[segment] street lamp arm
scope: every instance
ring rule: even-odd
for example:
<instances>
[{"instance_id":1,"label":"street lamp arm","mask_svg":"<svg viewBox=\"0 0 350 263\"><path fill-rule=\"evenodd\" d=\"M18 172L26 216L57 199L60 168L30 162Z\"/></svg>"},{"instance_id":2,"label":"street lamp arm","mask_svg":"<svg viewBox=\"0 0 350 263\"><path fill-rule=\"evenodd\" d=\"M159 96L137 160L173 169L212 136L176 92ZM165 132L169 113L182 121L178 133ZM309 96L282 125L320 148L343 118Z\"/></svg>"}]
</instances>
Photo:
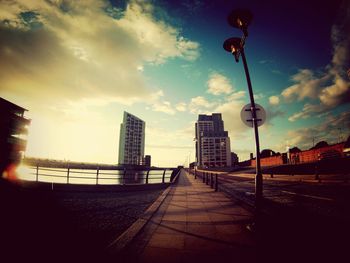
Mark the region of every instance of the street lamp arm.
<instances>
[{"instance_id":1,"label":"street lamp arm","mask_svg":"<svg viewBox=\"0 0 350 263\"><path fill-rule=\"evenodd\" d=\"M248 88L250 100L251 103L253 108L255 108L255 102L253 94L252 86L250 77L249 70L247 64L246 58L244 50L244 49L243 45L242 48L240 50L240 54L241 54L244 67L246 77Z\"/></svg>"}]
</instances>

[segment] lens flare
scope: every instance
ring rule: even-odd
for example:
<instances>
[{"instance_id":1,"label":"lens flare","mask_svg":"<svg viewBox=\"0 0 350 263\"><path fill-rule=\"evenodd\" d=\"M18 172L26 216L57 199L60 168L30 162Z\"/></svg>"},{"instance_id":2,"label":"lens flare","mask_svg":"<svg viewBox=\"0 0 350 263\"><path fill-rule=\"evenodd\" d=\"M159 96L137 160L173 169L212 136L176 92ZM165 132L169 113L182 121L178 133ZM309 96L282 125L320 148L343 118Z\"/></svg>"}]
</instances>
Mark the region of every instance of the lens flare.
<instances>
[{"instance_id":1,"label":"lens flare","mask_svg":"<svg viewBox=\"0 0 350 263\"><path fill-rule=\"evenodd\" d=\"M18 182L17 165L13 163L10 163L5 169L2 174L2 177L7 180L13 182Z\"/></svg>"}]
</instances>

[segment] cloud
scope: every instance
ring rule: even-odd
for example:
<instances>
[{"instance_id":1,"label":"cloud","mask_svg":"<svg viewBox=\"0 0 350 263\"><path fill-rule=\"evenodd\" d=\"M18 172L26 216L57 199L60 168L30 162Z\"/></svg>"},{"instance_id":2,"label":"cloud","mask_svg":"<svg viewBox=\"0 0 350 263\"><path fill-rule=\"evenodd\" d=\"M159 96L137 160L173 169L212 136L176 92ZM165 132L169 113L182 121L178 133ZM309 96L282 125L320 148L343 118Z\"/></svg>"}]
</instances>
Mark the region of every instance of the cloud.
<instances>
[{"instance_id":1,"label":"cloud","mask_svg":"<svg viewBox=\"0 0 350 263\"><path fill-rule=\"evenodd\" d=\"M310 70L303 70L293 76L293 80L299 81L299 83L291 86L283 91L281 95L288 101L292 102L295 98L300 101L306 98L314 99L315 103L306 103L301 111L293 114L289 119L289 121L295 121L301 118L304 119L308 118L314 114L317 114L329 111L339 106L350 102L350 83L343 78L334 70L335 66L319 78L315 78Z\"/></svg>"},{"instance_id":2,"label":"cloud","mask_svg":"<svg viewBox=\"0 0 350 263\"><path fill-rule=\"evenodd\" d=\"M205 98L202 96L198 96L193 98L192 98L190 103L189 104L189 108L190 112L195 114L202 113L202 114L210 111L210 109L212 109L218 104L215 102L210 102Z\"/></svg>"},{"instance_id":3,"label":"cloud","mask_svg":"<svg viewBox=\"0 0 350 263\"><path fill-rule=\"evenodd\" d=\"M338 76L336 76L333 85L327 87L322 90L319 96L321 103L327 107L328 107L332 108L342 104L350 102L350 87L349 82L347 82L343 79Z\"/></svg>"},{"instance_id":4,"label":"cloud","mask_svg":"<svg viewBox=\"0 0 350 263\"><path fill-rule=\"evenodd\" d=\"M271 96L270 95L269 100L270 105L278 105L280 101L279 97L277 96Z\"/></svg>"},{"instance_id":5,"label":"cloud","mask_svg":"<svg viewBox=\"0 0 350 263\"><path fill-rule=\"evenodd\" d=\"M330 143L336 143L340 140L345 140L350 133L350 112L343 112L337 115L330 114L324 118L324 120L321 124L311 127L298 129L293 131L288 132L285 140L288 140L291 146L298 146L299 148L308 149L312 147L314 143L324 140Z\"/></svg>"},{"instance_id":6,"label":"cloud","mask_svg":"<svg viewBox=\"0 0 350 263\"><path fill-rule=\"evenodd\" d=\"M237 139L241 139L246 137L247 132L249 129L242 121L240 117L241 110L246 103L244 99L246 94L245 91L238 91L227 98L226 102L222 103L218 103L213 112L217 112L222 113L222 117L224 122L225 130L229 131L228 132L232 142Z\"/></svg>"},{"instance_id":7,"label":"cloud","mask_svg":"<svg viewBox=\"0 0 350 263\"><path fill-rule=\"evenodd\" d=\"M212 74L211 74L209 79L207 83L208 87L208 88L207 92L214 95L229 94L233 91L233 88L228 78L218 73L214 73Z\"/></svg>"},{"instance_id":8,"label":"cloud","mask_svg":"<svg viewBox=\"0 0 350 263\"><path fill-rule=\"evenodd\" d=\"M282 75L283 74L280 70L276 69L274 69L270 71L275 74Z\"/></svg>"},{"instance_id":9,"label":"cloud","mask_svg":"<svg viewBox=\"0 0 350 263\"><path fill-rule=\"evenodd\" d=\"M187 104L183 102L179 102L181 103L177 103L175 106L176 110L180 112L185 112L187 109Z\"/></svg>"},{"instance_id":10,"label":"cloud","mask_svg":"<svg viewBox=\"0 0 350 263\"><path fill-rule=\"evenodd\" d=\"M330 76L326 75L320 78L316 77L312 71L308 69L302 69L296 74L292 76L292 80L297 83L283 90L281 94L284 99L288 102L292 102L296 100L300 101L306 98L316 99L323 85L329 80Z\"/></svg>"},{"instance_id":11,"label":"cloud","mask_svg":"<svg viewBox=\"0 0 350 263\"><path fill-rule=\"evenodd\" d=\"M314 114L318 114L327 112L339 106L350 102L350 84L348 80L347 71L350 65L350 19L348 14L350 13L350 5L344 1L344 6L340 9L340 13L338 17L338 21L333 25L331 33L331 38L333 45L333 55L330 64L325 67L324 70L316 75L314 72L308 69L303 69L293 76L292 79L295 84L285 89L281 94L286 102L301 101L308 99L313 101L313 103L307 102L303 107L302 111L294 113L289 119L291 121L295 121L301 118L308 118Z\"/></svg>"},{"instance_id":12,"label":"cloud","mask_svg":"<svg viewBox=\"0 0 350 263\"><path fill-rule=\"evenodd\" d=\"M308 118L310 115L307 113L303 111L302 112L298 112L289 117L288 120L291 122L293 122L301 118L304 119Z\"/></svg>"},{"instance_id":13,"label":"cloud","mask_svg":"<svg viewBox=\"0 0 350 263\"><path fill-rule=\"evenodd\" d=\"M152 104L152 109L153 111L162 112L167 114L174 115L176 112L172 107L170 103L171 102L165 101L161 101L163 102L159 102Z\"/></svg>"},{"instance_id":14,"label":"cloud","mask_svg":"<svg viewBox=\"0 0 350 263\"><path fill-rule=\"evenodd\" d=\"M176 112L176 111L173 107L170 102L165 100L164 98L164 94L163 90L158 90L158 91L151 94L150 99L151 100L147 101L147 104L151 105L151 109L154 111L158 112L162 112L170 115L174 115Z\"/></svg>"},{"instance_id":15,"label":"cloud","mask_svg":"<svg viewBox=\"0 0 350 263\"><path fill-rule=\"evenodd\" d=\"M191 104L198 106L201 106L206 108L210 108L212 105L212 104L208 102L205 98L201 96L197 96L197 97L191 99Z\"/></svg>"},{"instance_id":16,"label":"cloud","mask_svg":"<svg viewBox=\"0 0 350 263\"><path fill-rule=\"evenodd\" d=\"M239 100L245 97L246 96L246 92L244 91L238 91L236 92L235 92L231 94L227 97L227 100L230 101Z\"/></svg>"},{"instance_id":17,"label":"cloud","mask_svg":"<svg viewBox=\"0 0 350 263\"><path fill-rule=\"evenodd\" d=\"M149 97L150 91L146 86L142 71L144 63L155 64L160 64L171 58L179 58L191 61L199 57L199 44L187 39L181 35L180 30L155 17L152 4L136 1L131 1L125 10L114 10L108 1L99 0L62 2L58 1L20 1L1 1L0 9L0 77L2 84L1 91L5 94L17 94L30 101L33 107L67 102L85 98L110 98L110 100L129 104ZM166 103L157 108L168 108ZM112 8L114 13L106 12Z\"/></svg>"},{"instance_id":18,"label":"cloud","mask_svg":"<svg viewBox=\"0 0 350 263\"><path fill-rule=\"evenodd\" d=\"M302 111L295 113L290 117L289 116L289 121L295 121L301 118L304 119L311 117L311 116L329 111L339 106L350 102L350 83L344 79L338 74L332 76L332 73L328 73L324 78L332 78L332 82L328 85L324 86L312 85L308 85L304 86L304 92L299 93L299 100L306 94L314 96L315 103L305 103ZM282 96L285 96L288 91L292 91L293 88L295 91L299 90L299 85L295 85L282 92ZM318 79L317 82L323 81Z\"/></svg>"},{"instance_id":19,"label":"cloud","mask_svg":"<svg viewBox=\"0 0 350 263\"><path fill-rule=\"evenodd\" d=\"M332 70L337 71L344 77L346 73L350 66L350 34L349 36L350 28L350 20L349 16L350 10L350 5L347 1L343 1L339 11L340 12L335 23L332 28L331 33L331 38L333 45Z\"/></svg>"},{"instance_id":20,"label":"cloud","mask_svg":"<svg viewBox=\"0 0 350 263\"><path fill-rule=\"evenodd\" d=\"M240 91L232 92L231 88L231 94L225 97L224 101L218 97L215 97L213 101L208 101L205 97L199 96L192 98L189 104L189 108L191 113L198 114L210 114L214 112L222 113L222 117L225 124L225 128L229 133L231 140L242 139L247 137L247 133L250 128L243 123L240 117L241 111L243 107L246 103L246 91ZM277 117L283 116L285 114L280 110L273 110L267 109L267 118L265 126L271 123L272 120ZM265 96L262 94L257 94L257 98L261 98Z\"/></svg>"},{"instance_id":21,"label":"cloud","mask_svg":"<svg viewBox=\"0 0 350 263\"><path fill-rule=\"evenodd\" d=\"M291 117L288 118L289 121L293 122L301 118L302 119L306 119L313 115L315 113L321 113L325 111L324 105L306 103L303 108L301 112L294 113Z\"/></svg>"},{"instance_id":22,"label":"cloud","mask_svg":"<svg viewBox=\"0 0 350 263\"><path fill-rule=\"evenodd\" d=\"M137 1L132 1L127 8L123 18L116 21L116 24L128 32L135 36L141 45L138 47L143 49L143 54L146 61L153 62L157 64L164 63L167 58L180 57L191 61L197 59L199 55L199 43L191 41L179 35L179 30L167 24L163 21L158 21L151 16L152 5L144 3L143 5Z\"/></svg>"},{"instance_id":23,"label":"cloud","mask_svg":"<svg viewBox=\"0 0 350 263\"><path fill-rule=\"evenodd\" d=\"M265 97L266 96L262 93L257 93L259 94L253 94L255 100L259 100Z\"/></svg>"},{"instance_id":24,"label":"cloud","mask_svg":"<svg viewBox=\"0 0 350 263\"><path fill-rule=\"evenodd\" d=\"M272 123L271 123L274 118L281 117L285 116L285 112L277 108L278 109L272 109L271 107L267 107L266 109L265 107L266 113L266 124L264 124L264 127L270 125L272 125Z\"/></svg>"},{"instance_id":25,"label":"cloud","mask_svg":"<svg viewBox=\"0 0 350 263\"><path fill-rule=\"evenodd\" d=\"M246 133L249 128L243 123L240 117L240 113L245 103L242 101L237 100L239 101L232 101L222 104L215 108L214 112L217 112L222 113L223 121L224 119L225 130L229 131L230 136L232 141L233 140L239 138L241 138Z\"/></svg>"}]
</instances>

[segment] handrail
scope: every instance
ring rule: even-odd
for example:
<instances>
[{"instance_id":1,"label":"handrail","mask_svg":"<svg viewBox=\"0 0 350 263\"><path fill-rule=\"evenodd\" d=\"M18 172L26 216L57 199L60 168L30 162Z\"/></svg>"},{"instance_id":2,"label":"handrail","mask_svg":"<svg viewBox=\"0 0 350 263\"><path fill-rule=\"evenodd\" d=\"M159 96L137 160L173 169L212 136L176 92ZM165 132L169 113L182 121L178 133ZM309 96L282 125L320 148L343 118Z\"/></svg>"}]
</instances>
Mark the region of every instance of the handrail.
<instances>
[{"instance_id":1,"label":"handrail","mask_svg":"<svg viewBox=\"0 0 350 263\"><path fill-rule=\"evenodd\" d=\"M222 174L228 174L225 172L213 171L194 169L185 169L187 170L189 174L193 174L195 179L198 177L196 176L202 177L202 180L205 184L210 186L210 187L215 189L215 191L218 191L219 181L219 175Z\"/></svg>"},{"instance_id":2,"label":"handrail","mask_svg":"<svg viewBox=\"0 0 350 263\"><path fill-rule=\"evenodd\" d=\"M156 169L149 168L141 170L142 169L115 169L118 173L111 173L101 172L105 170L109 171L113 169L101 169L98 165L95 169L73 168L68 166L63 168L40 167L39 165L34 166L27 166L35 171L29 174L35 175L35 181L41 181L39 177L65 178L67 184L71 184L70 179L76 179L87 180L84 182L95 180L95 185L101 184L101 179L106 181L111 180L117 180L114 184L134 184L143 183L147 184L151 182L155 183L154 180L158 180L157 184L158 183L169 183L171 179L169 172L173 172L176 168L154 168ZM65 173L65 175L53 174L49 172L58 173ZM79 176L73 174L84 174L87 176ZM131 178L134 174L137 178ZM155 173L151 172L153 171L158 171ZM42 170L45 173L41 173Z\"/></svg>"}]
</instances>

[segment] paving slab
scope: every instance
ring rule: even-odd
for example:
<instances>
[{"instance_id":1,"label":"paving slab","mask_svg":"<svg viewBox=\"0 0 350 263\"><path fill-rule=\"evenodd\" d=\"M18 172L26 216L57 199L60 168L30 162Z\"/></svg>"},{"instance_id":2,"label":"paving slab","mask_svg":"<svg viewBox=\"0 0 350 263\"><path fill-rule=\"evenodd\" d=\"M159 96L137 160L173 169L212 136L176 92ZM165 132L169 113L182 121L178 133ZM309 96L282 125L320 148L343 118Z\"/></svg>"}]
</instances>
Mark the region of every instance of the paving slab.
<instances>
[{"instance_id":1,"label":"paving slab","mask_svg":"<svg viewBox=\"0 0 350 263\"><path fill-rule=\"evenodd\" d=\"M239 205L223 193L217 192L204 183L200 179L196 179L183 170L180 176L177 184L172 186L165 200L158 210L146 225L142 231L128 247L131 252L133 246L138 246L138 251L137 262L230 262L256 262L256 241L253 233L247 230L246 225L253 221L253 214ZM142 238L142 247L138 240Z\"/></svg>"}]
</instances>

